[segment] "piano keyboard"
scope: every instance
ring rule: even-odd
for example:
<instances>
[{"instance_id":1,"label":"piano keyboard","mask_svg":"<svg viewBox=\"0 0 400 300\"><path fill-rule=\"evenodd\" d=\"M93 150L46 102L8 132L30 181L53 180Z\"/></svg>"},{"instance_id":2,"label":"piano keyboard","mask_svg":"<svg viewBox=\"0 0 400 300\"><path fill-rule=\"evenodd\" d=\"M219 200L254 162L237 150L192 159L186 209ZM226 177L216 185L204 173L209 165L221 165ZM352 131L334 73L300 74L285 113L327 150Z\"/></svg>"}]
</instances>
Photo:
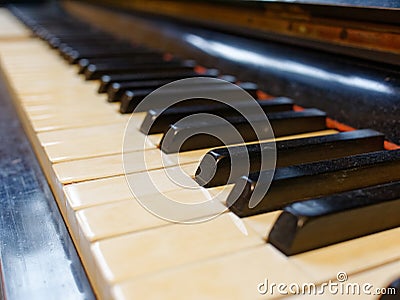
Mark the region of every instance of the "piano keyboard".
<instances>
[{"instance_id":1,"label":"piano keyboard","mask_svg":"<svg viewBox=\"0 0 400 300\"><path fill-rule=\"evenodd\" d=\"M369 283L376 287L384 287L400 275L400 242L398 184L400 171L398 150L389 151L390 159L379 161L389 153L383 150L383 136L373 130L340 133L338 128L327 128L323 113L323 126L297 133L296 126L286 128L277 139L278 169L271 185L275 206L269 207L264 199L257 213L235 204L229 211L210 221L193 225L174 224L156 217L144 209L134 198L126 181L122 158L124 129L130 118L137 130L128 133L138 142L126 153L131 161L139 160L145 150L148 158L148 170L132 164L126 177L140 185L143 181L143 172L149 172L159 191L183 202L208 200L207 195L218 195L228 199L235 191L234 183L223 178L224 162L213 166L218 170L214 177L195 172L200 164L207 171L209 164L205 158L226 153L223 148L190 149L179 154L181 165L163 165L159 146L162 136L159 132L152 134L143 149L146 137L143 131L146 112L121 114L124 103L131 103L137 76L156 78L144 90L150 90L171 80L204 74L213 78L218 72L198 67L192 62L186 62L137 46L133 48L122 41L120 49L110 46L114 40L104 43L103 33L93 31L93 42L105 48L94 48L81 43L89 35L83 31L76 33L66 28L70 20L41 19L38 12L37 21L57 34L52 38L28 17L23 20L48 42L33 36L5 9L0 14L0 50L2 69L9 83L22 122L50 184L97 296L102 299L261 299L287 296L296 300L304 297L275 293L262 295L257 288L267 278L269 282L289 284L314 283L318 286L330 280L338 282L337 273L346 272L349 282ZM168 179L164 169L181 168L195 180L209 185L206 191L183 189ZM135 51L158 57L152 65L129 69L120 56L135 60ZM333 203L350 196L348 206L354 214L331 207L324 212L313 211L313 206L328 201ZM377 207L381 215L373 216L373 198L369 189L383 184L376 192L390 210ZM156 202L161 196L150 189L134 196ZM285 228L285 218L299 217L295 231ZM249 140L255 156L261 151L260 146ZM108 84L112 76L120 78L121 84ZM366 219L357 214L364 209L372 219ZM256 178L249 176L241 179L251 185ZM113 56L111 67L100 60ZM239 195L240 203L249 204L246 195ZM362 299L377 299L378 295L361 295ZM344 232L348 227L350 235L334 231L335 227ZM90 69L83 59L95 62ZM283 245L293 238L293 247ZM320 228L313 228L311 216ZM339 295L335 298L348 299L348 295ZM122 92L115 93L122 86L128 87ZM297 205L294 201L311 199ZM98 94L100 81L104 89ZM326 293L323 297L329 299L333 296ZM234 81L232 75L223 77ZM356 201L359 194L366 196ZM301 243L296 249L297 237ZM109 94L104 93L107 83ZM64 46L63 57L59 52ZM371 222L371 229L364 228ZM59 50L51 49L49 43ZM272 141L261 141L266 145Z\"/></svg>"}]
</instances>

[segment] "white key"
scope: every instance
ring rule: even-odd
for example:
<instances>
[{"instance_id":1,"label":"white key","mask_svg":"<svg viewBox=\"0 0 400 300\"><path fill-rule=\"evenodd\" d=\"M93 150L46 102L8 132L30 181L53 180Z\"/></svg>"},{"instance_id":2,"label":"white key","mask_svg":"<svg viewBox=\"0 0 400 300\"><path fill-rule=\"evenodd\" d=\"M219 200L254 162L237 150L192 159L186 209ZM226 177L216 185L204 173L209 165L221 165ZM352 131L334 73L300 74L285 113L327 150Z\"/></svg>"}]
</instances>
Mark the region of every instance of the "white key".
<instances>
[{"instance_id":1,"label":"white key","mask_svg":"<svg viewBox=\"0 0 400 300\"><path fill-rule=\"evenodd\" d=\"M234 300L251 299L267 299L266 295L261 295L258 291L258 285L263 282L266 277L270 282L285 283L300 283L304 281L313 281L312 277L305 273L295 265L286 257L270 245L266 244L235 252L207 260L203 260L177 268L136 279L128 280L115 285L112 291L112 297L119 300L132 299L136 297L140 299L200 299L230 299ZM104 297L110 296L108 290L102 289Z\"/></svg>"},{"instance_id":2,"label":"white key","mask_svg":"<svg viewBox=\"0 0 400 300\"><path fill-rule=\"evenodd\" d=\"M346 272L352 279L353 273L369 272L369 270L400 259L399 228L370 236L331 246L296 256L287 257L269 244L249 250L187 265L156 274L151 274L138 279L131 279L115 285L113 289L113 295L115 299L130 299L134 296L140 298L145 294L147 299L156 299L160 297L164 299L178 299L190 294L195 299L204 299L208 297L212 299L249 299L282 297L276 290L274 295L267 294L263 295L257 294L257 286L267 278L269 283L284 284L322 283L330 279L335 279L338 272ZM370 275L366 273L366 278L375 276L372 270ZM108 290L102 290L104 295L108 295Z\"/></svg>"},{"instance_id":3,"label":"white key","mask_svg":"<svg viewBox=\"0 0 400 300\"><path fill-rule=\"evenodd\" d=\"M97 283L105 287L114 282L119 282L129 278L138 278L149 273L157 273L168 268L177 267L184 264L189 264L219 255L224 255L258 245L263 245L264 241L249 229L246 237L235 225L227 213L211 221L194 225L187 225L173 224L161 227L154 230L149 230L108 239L93 244L92 249L96 264Z\"/></svg>"}]
</instances>

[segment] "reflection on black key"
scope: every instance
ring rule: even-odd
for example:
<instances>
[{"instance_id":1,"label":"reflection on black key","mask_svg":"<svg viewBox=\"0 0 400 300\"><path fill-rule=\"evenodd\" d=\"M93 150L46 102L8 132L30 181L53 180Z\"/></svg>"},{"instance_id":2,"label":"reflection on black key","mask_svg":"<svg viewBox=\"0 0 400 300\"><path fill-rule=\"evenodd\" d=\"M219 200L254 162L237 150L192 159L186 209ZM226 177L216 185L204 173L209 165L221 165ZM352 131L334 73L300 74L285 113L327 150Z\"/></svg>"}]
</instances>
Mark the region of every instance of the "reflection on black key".
<instances>
[{"instance_id":1,"label":"reflection on black key","mask_svg":"<svg viewBox=\"0 0 400 300\"><path fill-rule=\"evenodd\" d=\"M166 132L172 124L187 116L199 113L208 113L223 117L240 116L240 113L235 109L230 106L219 103L212 106L208 105L204 106L172 107L165 110L150 110L147 114L141 126L140 131L145 134L152 134ZM293 100L282 97L264 101L257 101L264 112L277 112L291 110L293 106ZM235 104L241 107L241 112L245 112L248 105L248 101L243 101L245 102Z\"/></svg>"},{"instance_id":2,"label":"reflection on black key","mask_svg":"<svg viewBox=\"0 0 400 300\"><path fill-rule=\"evenodd\" d=\"M281 167L316 161L331 159L358 154L382 150L384 149L384 135L373 130L365 129L329 135L281 141L276 142L277 159L276 166ZM208 152L203 158L196 172L196 181L201 185L205 187L212 187L232 183L241 176L245 176L251 173L261 171L261 158L268 154L272 146L270 142L242 146L226 147L214 149ZM236 166L232 169L232 163Z\"/></svg>"},{"instance_id":3,"label":"reflection on black key","mask_svg":"<svg viewBox=\"0 0 400 300\"><path fill-rule=\"evenodd\" d=\"M219 94L223 94L227 99L230 95L232 99L239 97L237 89L228 84L222 85L217 90L211 83L211 86L202 86L194 88L189 87L177 89L170 89L166 92L160 93L162 92L157 93L157 103L147 103L147 106L141 105L140 111L148 111L146 110L161 108L164 101L160 98L167 99L175 98L174 96L180 97L181 94L184 99L193 99L197 92L200 91L207 94L207 99L197 99L197 101L193 101L193 105L214 105L215 101L208 99L214 99ZM121 102L120 113L132 113L146 96L155 90L149 89L145 90L126 91L120 100ZM237 85L250 94L253 98L257 98L257 92L258 88L256 84L252 83L241 83ZM189 101L182 102L182 106L192 105Z\"/></svg>"},{"instance_id":4,"label":"reflection on black key","mask_svg":"<svg viewBox=\"0 0 400 300\"><path fill-rule=\"evenodd\" d=\"M378 299L383 300L398 300L400 296L400 278L398 278L389 285L386 289L386 294L384 294Z\"/></svg>"},{"instance_id":5,"label":"reflection on black key","mask_svg":"<svg viewBox=\"0 0 400 300\"><path fill-rule=\"evenodd\" d=\"M71 47L69 46L63 48L59 50L60 55L69 61L71 57L77 53L85 57L89 57L90 53L97 53L100 51L104 53L109 52L111 53L115 51L119 51L121 53L129 53L134 50L137 53L141 53L145 50L141 49L137 49L127 44L122 45L118 43L106 45L102 43L92 45L79 45Z\"/></svg>"},{"instance_id":6,"label":"reflection on black key","mask_svg":"<svg viewBox=\"0 0 400 300\"><path fill-rule=\"evenodd\" d=\"M54 37L67 38L88 37L88 38L101 35L106 35L106 33L82 23L80 24L75 24L76 20L75 22L68 25L68 28L61 24L57 24L41 26L40 25L36 27L35 32L37 34L43 34L47 36L51 35Z\"/></svg>"},{"instance_id":7,"label":"reflection on black key","mask_svg":"<svg viewBox=\"0 0 400 300\"><path fill-rule=\"evenodd\" d=\"M119 49L89 49L84 51L80 51L74 50L69 53L68 54L66 58L69 63L73 64L77 63L80 59L89 58L113 57L117 57L123 55L136 55L140 53L151 53L151 51L147 50L139 50L135 48L131 47L127 48Z\"/></svg>"},{"instance_id":8,"label":"reflection on black key","mask_svg":"<svg viewBox=\"0 0 400 300\"><path fill-rule=\"evenodd\" d=\"M139 54L133 56L131 55L122 55L117 57L113 57L89 59L82 59L78 61L79 74L83 74L87 67L92 64L93 65L102 64L106 63L109 64L115 64L113 63L119 64L123 63L127 64L138 63L163 63L165 60L161 54L153 53L145 53Z\"/></svg>"},{"instance_id":9,"label":"reflection on black key","mask_svg":"<svg viewBox=\"0 0 400 300\"><path fill-rule=\"evenodd\" d=\"M83 52L92 51L97 51L100 49L104 50L121 49L129 49L129 48L137 50L145 50L145 47L135 47L130 43L126 41L119 40L111 37L100 37L88 39L67 40L63 39L63 42L59 44L58 51L63 53L67 53L74 50L77 51L85 51Z\"/></svg>"},{"instance_id":10,"label":"reflection on black key","mask_svg":"<svg viewBox=\"0 0 400 300\"><path fill-rule=\"evenodd\" d=\"M170 83L175 80L173 79L159 79L161 80L141 81L133 81L113 83L108 89L107 93L108 95L108 101L111 102L115 102L120 100L120 99L124 94L127 90L137 90L152 89L154 90L166 84Z\"/></svg>"},{"instance_id":11,"label":"reflection on black key","mask_svg":"<svg viewBox=\"0 0 400 300\"><path fill-rule=\"evenodd\" d=\"M157 80L172 79L178 80L179 79L197 77L216 77L219 75L219 71L215 69L209 69L204 73L199 74L198 72L193 71L192 67L183 66L173 70L166 70L155 72L147 72L133 73L121 74L105 75L101 77L99 90L97 91L100 93L105 93L111 85L116 82L137 81Z\"/></svg>"},{"instance_id":12,"label":"reflection on black key","mask_svg":"<svg viewBox=\"0 0 400 300\"><path fill-rule=\"evenodd\" d=\"M154 90L163 86L176 80L176 78L172 78L170 79L165 79L146 81L134 81L118 82L114 83L109 87L107 91L108 97L108 102L115 102L120 101L121 98L125 93L128 90L133 93L138 90L143 90L152 89ZM233 76L223 76L220 78L230 83L234 83L237 79ZM205 77L205 76L197 74L198 75L194 77ZM216 82L212 84L218 84L217 80Z\"/></svg>"},{"instance_id":13,"label":"reflection on black key","mask_svg":"<svg viewBox=\"0 0 400 300\"><path fill-rule=\"evenodd\" d=\"M85 39L89 40L93 38L99 38L103 37L106 39L115 39L109 35L105 34L105 33L92 30L82 29L86 31L86 32L53 32L55 31L50 32L46 30L39 30L35 33L43 39L49 42L54 41L57 39L60 43L67 42L71 42L75 41L79 39L83 40Z\"/></svg>"},{"instance_id":14,"label":"reflection on black key","mask_svg":"<svg viewBox=\"0 0 400 300\"><path fill-rule=\"evenodd\" d=\"M275 223L269 235L268 241L277 248L287 255L292 255L315 249L382 231L400 226L400 181L366 188L353 190L346 192L318 198L292 204L286 207Z\"/></svg>"},{"instance_id":15,"label":"reflection on black key","mask_svg":"<svg viewBox=\"0 0 400 300\"><path fill-rule=\"evenodd\" d=\"M77 43L71 44L72 43L67 43L60 45L58 50L62 56L68 58L68 55L74 51L85 51L83 52L92 51L96 51L99 49L107 50L124 49L133 49L138 50L128 43L119 42L114 40L115 41L104 39L106 40L94 40L91 42L89 41L81 43Z\"/></svg>"},{"instance_id":16,"label":"reflection on black key","mask_svg":"<svg viewBox=\"0 0 400 300\"><path fill-rule=\"evenodd\" d=\"M279 209L294 202L310 198L333 194L354 189L400 180L400 150L394 150L390 151L380 151L346 157L342 158L286 167L276 169L270 188L267 194L263 195L255 195L255 187L258 180L262 180L271 174L269 170L244 176L237 180L233 189L228 198L227 203L233 212L242 217L258 214ZM255 207L249 208L249 201L252 196L254 202L261 200Z\"/></svg>"},{"instance_id":17,"label":"reflection on black key","mask_svg":"<svg viewBox=\"0 0 400 300\"><path fill-rule=\"evenodd\" d=\"M127 73L147 71L152 71L156 72L160 70L173 69L178 67L185 66L194 68L197 64L193 61L165 61L160 63L158 60L154 62L124 63L98 64L94 65L92 64L87 67L84 73L87 80L100 79L103 75L120 73Z\"/></svg>"},{"instance_id":18,"label":"reflection on black key","mask_svg":"<svg viewBox=\"0 0 400 300\"><path fill-rule=\"evenodd\" d=\"M203 134L200 132L219 132L219 135L225 139L225 145L255 141L266 138L257 136L256 132L267 132L269 128L264 116L252 115L249 121L244 116L224 118L229 124L221 120L208 120L196 122L192 120L183 120L178 124L172 125L170 129L163 137L161 141L161 150L167 153L175 153L181 151L187 151L215 147L224 146L224 143L219 139L208 134ZM325 121L326 114L320 110L314 109L307 109L302 111L289 111L272 113L268 113L267 115L275 136L276 137L326 129ZM242 139L238 139L238 137L230 128L232 125L240 134ZM271 132L268 137L272 137Z\"/></svg>"},{"instance_id":19,"label":"reflection on black key","mask_svg":"<svg viewBox=\"0 0 400 300\"><path fill-rule=\"evenodd\" d=\"M108 40L113 39L109 36L104 34L100 35L91 36L79 37L81 36L67 38L53 37L48 40L48 42L52 48L61 48L68 45L72 45L72 46L76 44L91 43L100 41L104 40Z\"/></svg>"}]
</instances>

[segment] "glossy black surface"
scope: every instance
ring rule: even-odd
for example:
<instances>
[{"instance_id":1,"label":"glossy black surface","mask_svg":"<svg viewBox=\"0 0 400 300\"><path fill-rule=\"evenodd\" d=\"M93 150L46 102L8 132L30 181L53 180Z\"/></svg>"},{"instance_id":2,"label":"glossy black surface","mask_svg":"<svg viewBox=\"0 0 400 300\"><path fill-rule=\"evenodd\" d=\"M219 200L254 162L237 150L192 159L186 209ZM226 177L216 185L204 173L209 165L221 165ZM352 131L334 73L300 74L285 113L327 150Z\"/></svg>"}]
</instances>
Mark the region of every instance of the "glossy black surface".
<instances>
[{"instance_id":1,"label":"glossy black surface","mask_svg":"<svg viewBox=\"0 0 400 300\"><path fill-rule=\"evenodd\" d=\"M356 128L371 128L381 132L390 140L400 144L400 73L397 66L372 61L360 58L327 52L299 46L275 41L225 33L219 29L206 29L166 19L159 19L124 13L124 24L130 26L146 24L146 34L138 35L134 30L128 31L122 25L118 30L110 29L110 24L99 19L94 20L95 25L107 30L114 30L118 35L136 42L189 59L196 59L202 66L223 69L225 73L233 74L243 81L256 81L261 89L274 96L285 96L293 99L298 103L306 107L316 107L325 111L331 117ZM26 13L43 15L45 10L34 11L24 8ZM331 7L323 13L332 12L335 7ZM87 20L82 13L81 18Z\"/></svg>"},{"instance_id":2,"label":"glossy black surface","mask_svg":"<svg viewBox=\"0 0 400 300\"><path fill-rule=\"evenodd\" d=\"M239 96L237 87L231 85L226 83L227 84L218 84L218 89L216 88L217 84L210 84L210 86L200 85L193 87L189 84L184 88L180 86L169 87L161 92L157 92L157 96L153 96L151 100L145 103L141 103L144 98L154 91L154 89L134 90L127 90L121 98L120 113L131 113L138 108L141 111L146 111L150 109L157 109L164 106L164 103L178 97L182 99L190 99L194 98L193 95L200 93L203 95L202 100L196 97L196 101L183 101L178 104L182 106L203 105L213 105L217 102L209 99L232 99L232 101L238 101ZM253 83L246 82L236 84L254 98L257 99L258 86ZM141 104L139 108L137 106Z\"/></svg>"},{"instance_id":3,"label":"glossy black surface","mask_svg":"<svg viewBox=\"0 0 400 300\"><path fill-rule=\"evenodd\" d=\"M140 81L134 81L120 82L114 83L109 87L107 91L108 97L108 101L111 102L119 101L119 100L127 90L144 89L150 89L148 88L156 89L166 84L170 83L175 80L173 79L160 79L162 80Z\"/></svg>"},{"instance_id":4,"label":"glossy black surface","mask_svg":"<svg viewBox=\"0 0 400 300\"><path fill-rule=\"evenodd\" d=\"M184 70L167 70L160 72L141 72L140 74L134 73L124 74L104 75L100 80L99 93L105 93L108 89L113 83L120 83L130 81L134 81L138 82L142 81L157 80L173 79L175 80L187 78L198 77L198 76L205 77L215 77L219 75L219 71L215 69L209 69L204 72L200 74L190 69L185 68Z\"/></svg>"},{"instance_id":5,"label":"glossy black surface","mask_svg":"<svg viewBox=\"0 0 400 300\"><path fill-rule=\"evenodd\" d=\"M246 142L257 141L259 138L254 130L259 130L259 132L265 132L269 130L265 120L265 116L252 115L248 118L241 116L229 116L223 119L202 121L196 122L192 120L181 120L179 124L173 124L168 131L164 134L160 143L161 150L166 153L175 153L185 151L215 147ZM272 128L275 137L297 134L306 132L317 131L325 129L325 113L315 109L307 109L302 111L288 111L271 113L267 113L268 119ZM219 138L200 132L212 132L220 132L219 136L225 139L223 143ZM240 136L236 135L230 128L232 126L239 132ZM194 135L192 133L200 133Z\"/></svg>"},{"instance_id":6,"label":"glossy black surface","mask_svg":"<svg viewBox=\"0 0 400 300\"><path fill-rule=\"evenodd\" d=\"M154 72L158 72L164 70L173 70L177 68L188 67L194 68L196 64L194 61L165 61L163 62L157 61L153 62L149 62L145 63L140 62L136 63L127 63L129 62L118 64L107 64L89 65L86 69L84 73L86 79L89 80L100 79L103 75L118 74L129 73Z\"/></svg>"},{"instance_id":7,"label":"glossy black surface","mask_svg":"<svg viewBox=\"0 0 400 300\"><path fill-rule=\"evenodd\" d=\"M277 157L276 166L281 167L315 161L331 159L363 153L383 150L383 146L384 136L376 131L370 130L355 130L357 131L345 132L331 135L281 141L276 142ZM203 158L196 172L195 180L201 185L205 187L210 187L232 183L238 178L261 170L261 164L262 152L268 152L271 147L271 143L263 143L244 146L226 147L214 149L208 152ZM248 167L246 158L248 156L250 164ZM234 162L235 168L232 170L232 162Z\"/></svg>"},{"instance_id":8,"label":"glossy black surface","mask_svg":"<svg viewBox=\"0 0 400 300\"><path fill-rule=\"evenodd\" d=\"M376 186L309 200L292 204L286 207L275 223L268 237L269 242L287 255L292 255L378 232L400 226L400 181Z\"/></svg>"},{"instance_id":9,"label":"glossy black surface","mask_svg":"<svg viewBox=\"0 0 400 300\"><path fill-rule=\"evenodd\" d=\"M259 179L269 174L270 171L263 171L245 176L241 177L235 184L235 186L228 198L227 202L231 210L241 217L248 216L279 209L291 203L309 198L332 194L359 188L400 180L400 150L395 150L391 151L381 151L357 155L341 158L280 168L276 169L271 186L266 195L260 195L261 202L253 208L249 208L249 202L254 192L254 187Z\"/></svg>"},{"instance_id":10,"label":"glossy black surface","mask_svg":"<svg viewBox=\"0 0 400 300\"><path fill-rule=\"evenodd\" d=\"M83 25L79 23L74 25L61 23L58 26L60 27L59 31L57 28L52 28L51 24L46 23L42 26L34 27L32 29L35 35L40 38L44 40L49 42L55 39L60 39L61 41L65 41L81 39L81 40L85 39L90 40L95 34L96 40L101 33L97 30L93 30L93 28L86 25ZM69 29L66 33L64 27L69 25ZM104 34L104 38L108 37ZM76 34L71 32L76 31ZM50 28L51 32L48 31Z\"/></svg>"},{"instance_id":11,"label":"glossy black surface","mask_svg":"<svg viewBox=\"0 0 400 300\"><path fill-rule=\"evenodd\" d=\"M98 34L93 34L86 36L87 35L83 36L74 37L72 36L68 38L53 37L49 39L48 40L49 45L53 48L55 48L61 50L65 49L66 47L70 47L73 45L77 45L90 44L102 42L105 40L109 40L113 38L112 37L108 35L104 34L100 34L96 33Z\"/></svg>"},{"instance_id":12,"label":"glossy black surface","mask_svg":"<svg viewBox=\"0 0 400 300\"><path fill-rule=\"evenodd\" d=\"M122 49L132 47L128 42L119 40L115 38L106 37L108 36L103 33L98 34L92 34L91 38L85 37L85 39L80 38L76 41L73 40L69 42L65 42L59 45L58 50L63 53L67 53L74 50L80 51L84 51L95 50L100 48L109 49ZM48 42L51 46L49 40ZM81 30L83 29L78 29Z\"/></svg>"},{"instance_id":13,"label":"glossy black surface","mask_svg":"<svg viewBox=\"0 0 400 300\"><path fill-rule=\"evenodd\" d=\"M66 58L69 63L73 64L77 63L80 59L91 58L115 57L123 55L134 55L139 53L143 53L145 54L149 52L146 50L138 50L134 48L130 47L124 48L117 48L109 47L112 49L107 49L103 48L91 50L93 49L74 50L66 54Z\"/></svg>"},{"instance_id":14,"label":"glossy black surface","mask_svg":"<svg viewBox=\"0 0 400 300\"><path fill-rule=\"evenodd\" d=\"M132 23L138 24L142 22L146 24L146 34L151 36L151 39L126 32L125 37L173 53L182 57L195 59L205 67L219 68L243 81L255 81L261 89L274 96L285 96L306 107L316 107L326 112L330 117L356 128L371 128L381 132L391 141L400 143L400 73L397 66L364 59L300 46L266 39L253 38L246 35L224 33L221 29L206 29L170 20L145 17L134 15L129 16L125 11L124 18L132 18ZM106 29L108 25L96 19L96 25ZM329 11L325 10L325 14L334 9L330 7ZM359 52L355 48L354 55Z\"/></svg>"},{"instance_id":15,"label":"glossy black surface","mask_svg":"<svg viewBox=\"0 0 400 300\"><path fill-rule=\"evenodd\" d=\"M158 62L163 62L164 60L161 54L152 53L148 53L148 54L137 55L133 56L124 56L107 58L89 59L83 59L79 60L78 64L79 72L77 73L81 74L84 72L89 65L93 65L97 66L98 64L109 63L115 63L119 64L124 63L136 63L143 62L141 63Z\"/></svg>"},{"instance_id":16,"label":"glossy black surface","mask_svg":"<svg viewBox=\"0 0 400 300\"><path fill-rule=\"evenodd\" d=\"M108 96L108 101L111 102L119 101L119 100L124 94L128 90L132 91L152 88L154 90L174 81L181 79L184 79L192 77L215 77L213 76L204 76L203 74L195 73L194 72L194 76L184 77L180 76L180 77L167 78L155 80L145 81L132 81L118 82L114 83L109 87L107 92ZM233 83L237 80L234 76L224 76L220 79Z\"/></svg>"},{"instance_id":17,"label":"glossy black surface","mask_svg":"<svg viewBox=\"0 0 400 300\"><path fill-rule=\"evenodd\" d=\"M221 104L217 104L212 106L199 106L177 107L172 107L165 110L157 110L153 109L148 112L140 128L140 131L145 134L151 134L166 132L170 126L184 117L198 113L208 113L223 117L241 116L239 112L233 108L229 106ZM266 101L258 101L260 107L265 113L276 112L291 110L293 106L293 100L286 98L276 98ZM240 107L242 112L246 112L247 100L242 103L236 103Z\"/></svg>"},{"instance_id":18,"label":"glossy black surface","mask_svg":"<svg viewBox=\"0 0 400 300\"><path fill-rule=\"evenodd\" d=\"M210 55L220 65L224 65L226 71L236 75L240 78L250 78L258 83L260 88L275 96L285 96L295 99L296 103L308 107L317 107L325 111L333 118L357 128L371 128L383 132L392 141L400 143L400 75L398 68L369 62L354 58L350 59L339 55L337 56L298 47L288 47L278 43L254 41L250 42L242 38L216 34L206 38L202 35L188 34L186 39L188 43Z\"/></svg>"},{"instance_id":19,"label":"glossy black surface","mask_svg":"<svg viewBox=\"0 0 400 300\"><path fill-rule=\"evenodd\" d=\"M0 157L0 268L3 297L11 300L24 299L95 299L93 293L55 201L28 141L22 129L7 93L3 86L4 78L0 77Z\"/></svg>"}]
</instances>

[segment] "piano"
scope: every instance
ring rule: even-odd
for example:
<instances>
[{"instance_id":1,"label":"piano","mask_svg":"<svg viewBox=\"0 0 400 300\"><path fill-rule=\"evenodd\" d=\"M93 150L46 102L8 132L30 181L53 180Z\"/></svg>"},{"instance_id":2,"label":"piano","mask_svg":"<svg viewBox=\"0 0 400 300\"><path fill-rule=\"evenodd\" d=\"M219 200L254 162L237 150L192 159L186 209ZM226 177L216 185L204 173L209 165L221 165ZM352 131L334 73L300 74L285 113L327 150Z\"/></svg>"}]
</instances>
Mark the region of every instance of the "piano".
<instances>
[{"instance_id":1,"label":"piano","mask_svg":"<svg viewBox=\"0 0 400 300\"><path fill-rule=\"evenodd\" d=\"M2 297L8 299L44 298L71 299L303 299L311 297L347 299L400 299L400 98L399 53L400 49L399 4L395 1L174 1L44 1L34 4L15 4L0 8L0 53L3 109L0 130L5 139L0 152L4 154L2 178L0 268Z\"/></svg>"}]
</instances>

